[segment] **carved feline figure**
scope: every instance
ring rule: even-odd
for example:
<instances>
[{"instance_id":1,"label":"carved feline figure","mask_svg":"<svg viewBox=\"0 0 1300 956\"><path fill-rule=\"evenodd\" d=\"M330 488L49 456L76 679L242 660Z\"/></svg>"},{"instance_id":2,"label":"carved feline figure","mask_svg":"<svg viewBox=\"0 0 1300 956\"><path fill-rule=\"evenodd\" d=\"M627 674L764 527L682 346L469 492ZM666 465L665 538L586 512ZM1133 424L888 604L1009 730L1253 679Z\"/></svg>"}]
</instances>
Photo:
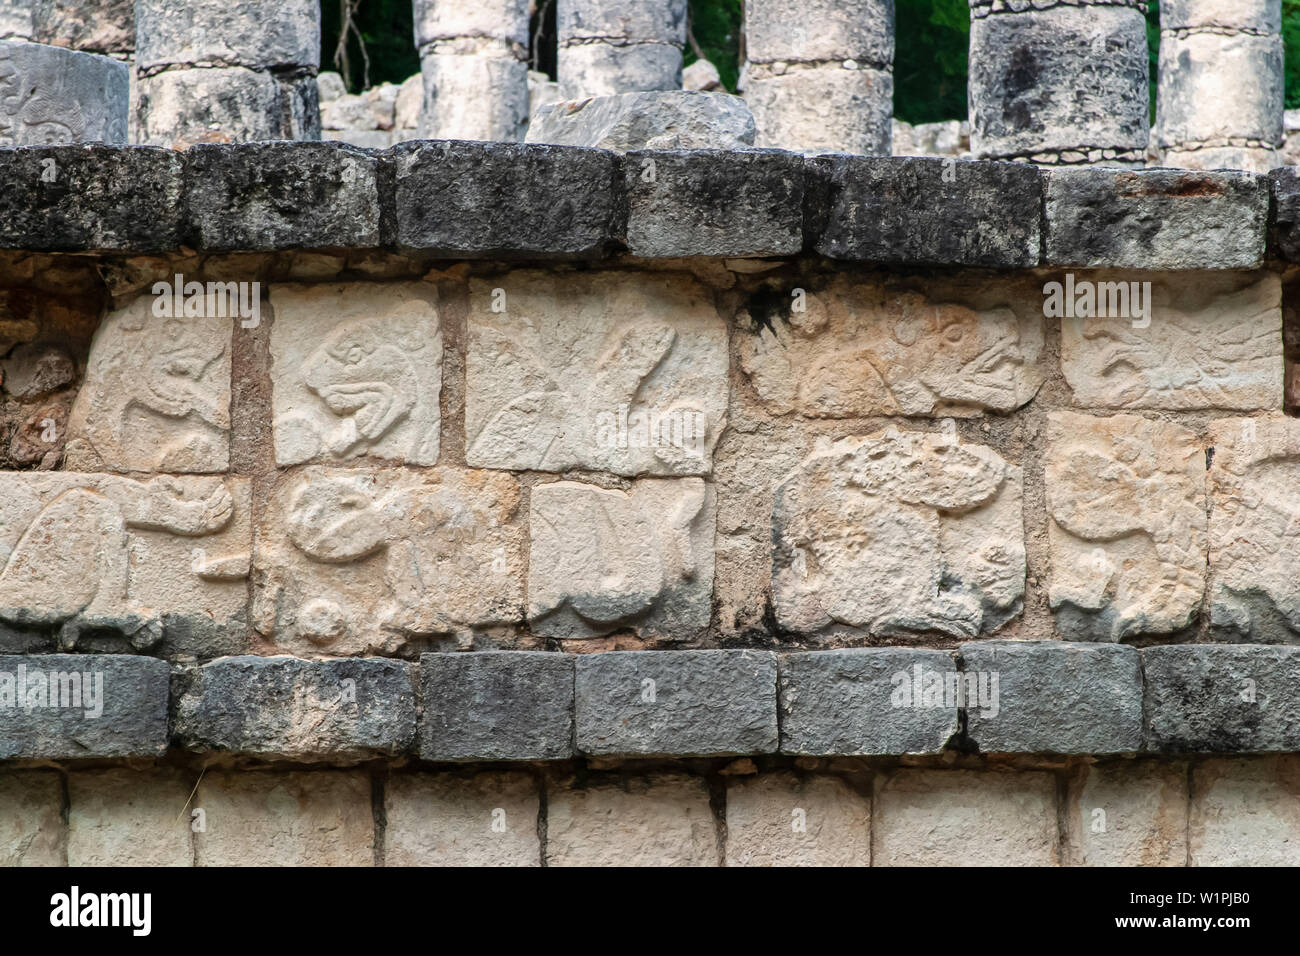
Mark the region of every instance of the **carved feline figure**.
<instances>
[{"instance_id":1,"label":"carved feline figure","mask_svg":"<svg viewBox=\"0 0 1300 956\"><path fill-rule=\"evenodd\" d=\"M162 476L143 482L116 478L93 487L71 487L48 500L25 528L0 572L0 619L22 626L59 627L59 646L71 650L83 630L106 629L124 633L137 648L149 647L163 636L159 616L151 609L134 605L128 598L129 553L127 532L131 528L165 531L190 538L218 532L232 519L233 497L223 484L201 499L187 500L183 487L173 478Z\"/></svg>"}]
</instances>

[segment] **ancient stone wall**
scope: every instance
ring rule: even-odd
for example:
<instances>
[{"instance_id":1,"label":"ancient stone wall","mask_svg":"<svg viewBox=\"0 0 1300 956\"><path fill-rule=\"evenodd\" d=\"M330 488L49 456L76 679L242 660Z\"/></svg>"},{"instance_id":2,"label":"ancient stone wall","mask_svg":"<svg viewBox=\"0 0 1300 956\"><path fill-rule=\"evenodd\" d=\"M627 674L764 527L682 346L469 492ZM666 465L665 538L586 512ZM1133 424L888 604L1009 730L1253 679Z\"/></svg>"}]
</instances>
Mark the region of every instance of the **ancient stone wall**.
<instances>
[{"instance_id":1,"label":"ancient stone wall","mask_svg":"<svg viewBox=\"0 0 1300 956\"><path fill-rule=\"evenodd\" d=\"M0 861L11 863L661 864L1185 864L1298 862L1300 590L1294 575L1300 466L1293 307L1300 185L1293 169L1256 173L1097 169L772 151L602 150L534 144L412 141L378 152L336 143L201 144L187 150L95 145L0 150L0 549Z\"/></svg>"}]
</instances>

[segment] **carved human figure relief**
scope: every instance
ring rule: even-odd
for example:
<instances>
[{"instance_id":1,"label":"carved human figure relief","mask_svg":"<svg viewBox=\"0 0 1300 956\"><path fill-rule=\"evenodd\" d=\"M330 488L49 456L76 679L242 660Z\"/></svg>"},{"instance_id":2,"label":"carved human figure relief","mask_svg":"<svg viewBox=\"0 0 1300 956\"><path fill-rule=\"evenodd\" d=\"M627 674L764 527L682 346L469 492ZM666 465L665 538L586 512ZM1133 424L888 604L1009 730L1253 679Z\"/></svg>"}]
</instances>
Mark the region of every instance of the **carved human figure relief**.
<instances>
[{"instance_id":1,"label":"carved human figure relief","mask_svg":"<svg viewBox=\"0 0 1300 956\"><path fill-rule=\"evenodd\" d=\"M752 294L736 320L739 362L761 401L777 412L829 418L855 417L880 414L970 416L987 411L1010 412L1031 400L1043 381L1036 364L1044 343L1041 307L1020 284L1008 283L972 287L970 283L934 284L921 291L896 282L861 283L839 275L822 288L801 289L798 296L785 287L767 286Z\"/></svg>"},{"instance_id":2,"label":"carved human figure relief","mask_svg":"<svg viewBox=\"0 0 1300 956\"><path fill-rule=\"evenodd\" d=\"M299 286L273 286L270 296L275 315L271 339L275 458L280 466L311 462L345 461L365 456L421 465L435 465L439 455L442 341L434 287L427 283Z\"/></svg>"},{"instance_id":3,"label":"carved human figure relief","mask_svg":"<svg viewBox=\"0 0 1300 956\"><path fill-rule=\"evenodd\" d=\"M1300 544L1300 422L1289 417L1222 419L1211 424L1209 482L1210 506L1209 530L1210 540L1209 583L1211 632L1216 640L1265 643L1300 642L1300 578L1296 573Z\"/></svg>"},{"instance_id":4,"label":"carved human figure relief","mask_svg":"<svg viewBox=\"0 0 1300 956\"><path fill-rule=\"evenodd\" d=\"M698 478L637 480L628 490L608 489L572 480L536 485L531 494L528 617L533 632L556 638L588 638L628 629L645 638L686 639L706 628L710 621L713 572L714 489Z\"/></svg>"},{"instance_id":5,"label":"carved human figure relief","mask_svg":"<svg viewBox=\"0 0 1300 956\"><path fill-rule=\"evenodd\" d=\"M310 466L284 479L259 529L254 614L257 630L297 653L361 654L398 652L414 638L441 637L471 638L476 630L519 622L523 615L523 530L514 523L519 501L518 483L511 475L445 468L419 472L390 469L355 471Z\"/></svg>"},{"instance_id":6,"label":"carved human figure relief","mask_svg":"<svg viewBox=\"0 0 1300 956\"><path fill-rule=\"evenodd\" d=\"M559 274L520 270L492 280L472 280L468 336L466 420L467 461L473 466L550 471L585 468L625 475L704 475L711 471L713 449L726 424L727 376L726 329L706 290L690 277L618 272Z\"/></svg>"},{"instance_id":7,"label":"carved human figure relief","mask_svg":"<svg viewBox=\"0 0 1300 956\"><path fill-rule=\"evenodd\" d=\"M1105 318L1062 318L1062 371L1080 407L1139 409L1277 409L1282 403L1283 359L1281 286L1279 276L1249 277L1200 273L1190 279L1184 275L1151 281L1148 274L1141 277L1151 290L1143 319L1135 320L1126 315ZM1143 285L1124 272L1079 274L1076 287L1087 281L1103 301L1094 308L1111 310L1116 288L1127 293L1140 290Z\"/></svg>"},{"instance_id":8,"label":"carved human figure relief","mask_svg":"<svg viewBox=\"0 0 1300 956\"><path fill-rule=\"evenodd\" d=\"M232 320L199 316L165 317L154 315L151 296L140 296L124 308L108 314L92 341L86 376L69 419L66 464L70 469L130 472L209 473L226 471L229 463L231 348Z\"/></svg>"},{"instance_id":9,"label":"carved human figure relief","mask_svg":"<svg viewBox=\"0 0 1300 956\"><path fill-rule=\"evenodd\" d=\"M1022 610L1026 565L1021 504L1021 470L985 446L962 443L953 434L903 431L891 427L884 432L832 442L825 439L776 488L772 510L773 545L772 588L777 619L784 628L821 637L862 635L889 636L929 633L968 638L995 630Z\"/></svg>"},{"instance_id":10,"label":"carved human figure relief","mask_svg":"<svg viewBox=\"0 0 1300 956\"><path fill-rule=\"evenodd\" d=\"M248 483L211 478L159 476L143 481L115 476L60 473L0 473L0 620L22 627L58 630L59 646L71 650L85 630L117 631L139 650L155 645L163 635L164 616L173 614L232 618L242 613L251 553Z\"/></svg>"},{"instance_id":11,"label":"carved human figure relief","mask_svg":"<svg viewBox=\"0 0 1300 956\"><path fill-rule=\"evenodd\" d=\"M1048 599L1063 637L1075 640L1120 641L1141 635L1173 633L1193 624L1204 592L1207 549L1205 450L1192 432L1176 424L1129 415L1103 418L1058 411L1049 416L1045 475L1052 573Z\"/></svg>"}]
</instances>

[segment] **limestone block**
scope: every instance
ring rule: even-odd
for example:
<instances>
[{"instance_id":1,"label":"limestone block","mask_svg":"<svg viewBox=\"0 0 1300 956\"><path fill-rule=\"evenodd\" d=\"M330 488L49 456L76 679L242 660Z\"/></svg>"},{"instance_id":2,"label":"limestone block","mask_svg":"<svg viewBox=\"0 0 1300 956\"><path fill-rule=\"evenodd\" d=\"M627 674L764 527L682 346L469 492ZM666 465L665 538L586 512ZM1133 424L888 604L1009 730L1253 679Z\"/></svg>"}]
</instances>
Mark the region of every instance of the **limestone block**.
<instances>
[{"instance_id":1,"label":"limestone block","mask_svg":"<svg viewBox=\"0 0 1300 956\"><path fill-rule=\"evenodd\" d=\"M785 771L728 779L726 806L726 866L870 866L870 807L868 799L836 776L799 776Z\"/></svg>"},{"instance_id":2,"label":"limestone block","mask_svg":"<svg viewBox=\"0 0 1300 956\"><path fill-rule=\"evenodd\" d=\"M536 781L526 773L482 773L467 778L451 773L394 774L388 778L385 788L386 827L384 863L389 866L541 866L541 849L538 834L539 795Z\"/></svg>"},{"instance_id":3,"label":"limestone block","mask_svg":"<svg viewBox=\"0 0 1300 956\"><path fill-rule=\"evenodd\" d=\"M415 0L414 9L416 47L421 48L434 41L470 37L490 38L511 42L527 48L529 43L529 0L419 0Z\"/></svg>"},{"instance_id":4,"label":"limestone block","mask_svg":"<svg viewBox=\"0 0 1300 956\"><path fill-rule=\"evenodd\" d=\"M878 782L873 803L874 866L1051 866L1058 862L1055 780L1051 774L1039 772L1010 773L909 769L896 772Z\"/></svg>"},{"instance_id":5,"label":"limestone block","mask_svg":"<svg viewBox=\"0 0 1300 956\"><path fill-rule=\"evenodd\" d=\"M420 113L423 108L424 91L422 74L417 74L410 77L399 86L397 97L394 104L394 129L414 129L418 125Z\"/></svg>"},{"instance_id":6,"label":"limestone block","mask_svg":"<svg viewBox=\"0 0 1300 956\"><path fill-rule=\"evenodd\" d=\"M369 776L358 772L242 772L209 772L203 777L192 806L204 811L204 830L196 832L196 863L201 866L372 866L374 833Z\"/></svg>"},{"instance_id":7,"label":"limestone block","mask_svg":"<svg viewBox=\"0 0 1300 956\"><path fill-rule=\"evenodd\" d=\"M574 751L574 656L564 653L509 650L425 654L420 657L420 688L419 757L431 761L504 760L548 760L572 758Z\"/></svg>"},{"instance_id":8,"label":"limestone block","mask_svg":"<svg viewBox=\"0 0 1300 956\"><path fill-rule=\"evenodd\" d=\"M229 464L230 402L232 334L237 321L229 299L193 282L186 304L205 315L177 315L185 306L176 300L173 285L164 293L142 295L106 316L92 341L85 379L71 413L65 466L71 470L133 472L208 473L226 471Z\"/></svg>"},{"instance_id":9,"label":"limestone block","mask_svg":"<svg viewBox=\"0 0 1300 956\"><path fill-rule=\"evenodd\" d=\"M1066 814L1069 864L1088 866L1186 866L1187 857L1187 830L1188 790L1187 766L1179 762L1147 760L1105 762L1084 767L1071 781L1067 797Z\"/></svg>"},{"instance_id":10,"label":"limestone block","mask_svg":"<svg viewBox=\"0 0 1300 956\"><path fill-rule=\"evenodd\" d=\"M268 504L257 533L254 609L255 627L279 646L299 656L392 654L417 637L468 635L475 628L521 620L523 613L523 530L514 523L519 501L519 485L512 475L447 468L422 470L378 469L335 470L312 465L283 478Z\"/></svg>"},{"instance_id":11,"label":"limestone block","mask_svg":"<svg viewBox=\"0 0 1300 956\"><path fill-rule=\"evenodd\" d=\"M193 865L192 818L186 807L195 783L191 776L164 770L139 771L123 769L69 773L68 866L154 866L187 867Z\"/></svg>"},{"instance_id":12,"label":"limestone block","mask_svg":"<svg viewBox=\"0 0 1300 956\"><path fill-rule=\"evenodd\" d=\"M562 97L567 100L637 91L681 89L682 57L681 45L667 43L633 43L622 45L599 41L581 41L565 45L562 39L557 54L557 72Z\"/></svg>"},{"instance_id":13,"label":"limestone block","mask_svg":"<svg viewBox=\"0 0 1300 956\"><path fill-rule=\"evenodd\" d=\"M1193 170L1238 170L1265 175L1281 165L1291 165L1294 160L1271 148L1228 147L1224 148L1199 148L1187 150L1170 149L1164 152L1163 165Z\"/></svg>"},{"instance_id":14,"label":"limestone block","mask_svg":"<svg viewBox=\"0 0 1300 956\"><path fill-rule=\"evenodd\" d=\"M1235 409L1280 409L1283 379L1281 285L1276 276L1198 276L1193 282L1175 276L1151 281L1146 274L1091 273L1075 277L1074 287L1097 295L1096 311L1114 312L1114 317L1062 318L1061 367L1077 405L1088 408ZM1144 298L1146 314L1138 317L1135 302ZM1149 294L1142 287L1150 281Z\"/></svg>"},{"instance_id":15,"label":"limestone block","mask_svg":"<svg viewBox=\"0 0 1300 956\"><path fill-rule=\"evenodd\" d=\"M274 140L320 140L318 89L313 76L282 76L241 67L217 68L169 70L155 75L139 77L135 134L135 142L184 149L197 143L256 142Z\"/></svg>"},{"instance_id":16,"label":"limestone block","mask_svg":"<svg viewBox=\"0 0 1300 956\"><path fill-rule=\"evenodd\" d=\"M413 664L385 659L310 661L289 657L252 655L224 657L201 667L173 708L173 738L188 750L215 751L268 758L346 760L378 754L401 754L415 738L416 708Z\"/></svg>"},{"instance_id":17,"label":"limestone block","mask_svg":"<svg viewBox=\"0 0 1300 956\"><path fill-rule=\"evenodd\" d=\"M310 461L343 462L363 457L416 465L436 465L439 455L442 342L436 287L426 282L354 285L275 285L269 294L275 315L270 341L274 447L277 465L288 466Z\"/></svg>"},{"instance_id":18,"label":"limestone block","mask_svg":"<svg viewBox=\"0 0 1300 956\"><path fill-rule=\"evenodd\" d=\"M136 654L44 654L0 657L0 760L15 758L55 760L163 756L168 746L168 707L171 667L163 660Z\"/></svg>"},{"instance_id":19,"label":"limestone block","mask_svg":"<svg viewBox=\"0 0 1300 956\"><path fill-rule=\"evenodd\" d=\"M1041 304L1028 291L990 282L979 289L946 289L932 282L925 292L877 281L857 282L841 274L820 288L805 289L797 312L790 291L780 298L768 291L752 296L737 320L739 364L760 399L774 412L820 418L849 418L875 415L970 416L990 411L1007 414L1031 400L1043 382L1038 363L1044 340Z\"/></svg>"},{"instance_id":20,"label":"limestone block","mask_svg":"<svg viewBox=\"0 0 1300 956\"><path fill-rule=\"evenodd\" d=\"M710 808L708 789L704 779L673 774L628 779L621 784L594 784L582 789L553 787L548 791L546 861L549 866L717 866L720 858L715 822Z\"/></svg>"},{"instance_id":21,"label":"limestone block","mask_svg":"<svg viewBox=\"0 0 1300 956\"><path fill-rule=\"evenodd\" d=\"M121 53L133 51L135 47L135 20L132 0L32 0L19 0L19 7L31 2L34 37L38 42L79 50L103 53Z\"/></svg>"},{"instance_id":22,"label":"limestone block","mask_svg":"<svg viewBox=\"0 0 1300 956\"><path fill-rule=\"evenodd\" d=\"M557 0L557 32L561 43L580 41L599 41L610 45L642 42L684 45L687 10L686 0Z\"/></svg>"},{"instance_id":23,"label":"limestone block","mask_svg":"<svg viewBox=\"0 0 1300 956\"><path fill-rule=\"evenodd\" d=\"M529 116L533 117L542 106L549 104L563 101L558 82L552 81L547 73L531 70L528 75L529 95Z\"/></svg>"},{"instance_id":24,"label":"limestone block","mask_svg":"<svg viewBox=\"0 0 1300 956\"><path fill-rule=\"evenodd\" d=\"M126 144L129 109L129 70L125 64L108 57L17 40L0 40L0 146L43 146L61 144L100 142L110 144Z\"/></svg>"},{"instance_id":25,"label":"limestone block","mask_svg":"<svg viewBox=\"0 0 1300 956\"><path fill-rule=\"evenodd\" d=\"M1204 591L1207 548L1204 450L1191 431L1171 423L1126 415L1101 418L1057 411L1049 416L1045 473L1052 572L1048 599L1063 637L1073 640L1121 641L1138 635L1174 633L1194 623Z\"/></svg>"},{"instance_id":26,"label":"limestone block","mask_svg":"<svg viewBox=\"0 0 1300 956\"><path fill-rule=\"evenodd\" d=\"M808 232L817 252L835 259L897 265L914 270L918 265L959 266L1006 269L1032 267L1040 263L1042 179L1038 168L1021 163L974 162L915 157L876 157L833 155L809 160Z\"/></svg>"},{"instance_id":27,"label":"limestone block","mask_svg":"<svg viewBox=\"0 0 1300 956\"><path fill-rule=\"evenodd\" d=\"M781 752L788 754L820 756L886 755L939 753L959 729L959 709L965 702L956 700L956 663L950 653L928 648L847 648L783 654L780 659Z\"/></svg>"},{"instance_id":28,"label":"limestone block","mask_svg":"<svg viewBox=\"0 0 1300 956\"><path fill-rule=\"evenodd\" d=\"M1296 478L1300 471L1300 424L1291 418L1265 418L1220 419L1211 424L1212 457L1209 470L1210 516L1209 592L1211 629L1217 641L1241 641L1255 643L1300 642L1300 587L1292 557L1296 552L1298 530L1292 520L1300 506Z\"/></svg>"},{"instance_id":29,"label":"limestone block","mask_svg":"<svg viewBox=\"0 0 1300 956\"><path fill-rule=\"evenodd\" d=\"M1197 29L1216 30L1242 30L1257 33L1278 33L1281 29L1280 6L1278 0L1160 0L1160 23L1162 31Z\"/></svg>"},{"instance_id":30,"label":"limestone block","mask_svg":"<svg viewBox=\"0 0 1300 956\"><path fill-rule=\"evenodd\" d=\"M708 60L699 59L683 69L683 89L690 91L726 91L716 67Z\"/></svg>"},{"instance_id":31,"label":"limestone block","mask_svg":"<svg viewBox=\"0 0 1300 956\"><path fill-rule=\"evenodd\" d=\"M437 53L424 55L421 62L424 90L419 126L420 138L518 142L524 138L529 117L528 64L513 57L502 57Z\"/></svg>"},{"instance_id":32,"label":"limestone block","mask_svg":"<svg viewBox=\"0 0 1300 956\"><path fill-rule=\"evenodd\" d=\"M744 98L754 116L757 132L754 145L814 153L848 153L862 155L891 155L893 73L869 68L846 69L839 63L777 74L748 77L744 87Z\"/></svg>"},{"instance_id":33,"label":"limestone block","mask_svg":"<svg viewBox=\"0 0 1300 956\"><path fill-rule=\"evenodd\" d=\"M892 0L744 0L745 54L751 62L780 62L856 60L887 68L892 64L894 52L894 5Z\"/></svg>"},{"instance_id":34,"label":"limestone block","mask_svg":"<svg viewBox=\"0 0 1300 956\"><path fill-rule=\"evenodd\" d=\"M4 392L8 395L23 401L37 400L67 387L76 380L77 369L74 360L61 348L48 344L26 343L15 348L8 357L0 362Z\"/></svg>"},{"instance_id":35,"label":"limestone block","mask_svg":"<svg viewBox=\"0 0 1300 956\"><path fill-rule=\"evenodd\" d=\"M1080 151L1109 149L1121 153L1145 152L1148 140L1148 56L1145 16L1133 5L1090 4L975 17L971 22L969 91L972 151L976 158L1022 157L1059 151Z\"/></svg>"},{"instance_id":36,"label":"limestone block","mask_svg":"<svg viewBox=\"0 0 1300 956\"><path fill-rule=\"evenodd\" d=\"M1296 866L1300 861L1300 804L1295 797L1300 790L1300 759L1292 755L1269 758L1215 759L1197 765L1193 772L1188 861L1191 866Z\"/></svg>"},{"instance_id":37,"label":"limestone block","mask_svg":"<svg viewBox=\"0 0 1300 956\"><path fill-rule=\"evenodd\" d=\"M837 636L890 636L930 633L969 637L995 630L1021 612L1026 568L1021 507L1021 470L985 446L962 443L945 433L900 432L891 426L886 432L834 442L820 438L815 449L776 489L772 511L772 590L777 619L782 627L824 639Z\"/></svg>"},{"instance_id":38,"label":"limestone block","mask_svg":"<svg viewBox=\"0 0 1300 956\"><path fill-rule=\"evenodd\" d=\"M0 619L19 626L57 629L61 646L67 650L100 631L113 631L138 650L152 647L176 630L200 639L230 638L244 631L251 544L251 495L247 479L159 476L144 481L103 474L62 472L0 472L0 551L5 563L0 575Z\"/></svg>"},{"instance_id":39,"label":"limestone block","mask_svg":"<svg viewBox=\"0 0 1300 956\"><path fill-rule=\"evenodd\" d=\"M557 102L535 108L525 141L607 149L619 152L640 149L739 149L753 145L755 134L754 118L743 100L730 94L680 90L676 91L643 91Z\"/></svg>"},{"instance_id":40,"label":"limestone block","mask_svg":"<svg viewBox=\"0 0 1300 956\"><path fill-rule=\"evenodd\" d=\"M172 0L136 0L137 69L146 74L165 66L241 66L260 71L280 67L303 67L315 71L319 66L321 43L321 20L318 0L187 0L179 5Z\"/></svg>"},{"instance_id":41,"label":"limestone block","mask_svg":"<svg viewBox=\"0 0 1300 956\"><path fill-rule=\"evenodd\" d=\"M63 785L59 773L41 770L0 773L0 865L7 867L43 867L64 866L67 862L67 839L63 816Z\"/></svg>"},{"instance_id":42,"label":"limestone block","mask_svg":"<svg viewBox=\"0 0 1300 956\"><path fill-rule=\"evenodd\" d=\"M1217 146L1239 145L1228 140L1250 140L1277 147L1283 139L1283 46L1281 34L1262 35L1197 33L1179 37L1164 31L1160 45L1159 103L1157 132L1159 144L1168 148L1198 144Z\"/></svg>"},{"instance_id":43,"label":"limestone block","mask_svg":"<svg viewBox=\"0 0 1300 956\"><path fill-rule=\"evenodd\" d=\"M472 466L552 471L586 467L625 475L702 475L711 471L713 449L725 426L727 401L726 329L706 289L682 275L612 272L559 274L519 270L494 280L472 280L466 367L466 460Z\"/></svg>"},{"instance_id":44,"label":"limestone block","mask_svg":"<svg viewBox=\"0 0 1300 956\"><path fill-rule=\"evenodd\" d=\"M621 629L631 629L644 638L686 640L707 628L710 619L714 564L715 501L712 487L699 478L675 479L640 479L625 492L572 481L551 482L534 487L531 494L528 619L535 633L556 638L592 638Z\"/></svg>"}]
</instances>

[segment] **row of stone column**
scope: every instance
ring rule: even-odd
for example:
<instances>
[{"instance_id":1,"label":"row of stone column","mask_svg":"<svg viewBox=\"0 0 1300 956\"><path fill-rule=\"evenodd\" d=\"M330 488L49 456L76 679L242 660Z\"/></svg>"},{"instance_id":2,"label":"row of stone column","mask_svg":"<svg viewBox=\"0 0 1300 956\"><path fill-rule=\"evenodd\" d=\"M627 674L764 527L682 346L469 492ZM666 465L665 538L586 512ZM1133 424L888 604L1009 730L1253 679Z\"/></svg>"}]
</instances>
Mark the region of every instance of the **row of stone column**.
<instances>
[{"instance_id":1,"label":"row of stone column","mask_svg":"<svg viewBox=\"0 0 1300 956\"><path fill-rule=\"evenodd\" d=\"M85 50L134 60L137 142L183 147L196 142L318 138L319 0L133 0L112 0L5 0L0 12L0 144L125 139L123 64ZM978 158L1024 160L1050 165L1146 163L1149 138L1145 0L969 0L971 20L969 93L972 154ZM759 146L886 155L891 151L894 33L893 0L745 0L746 53L741 86L757 124ZM1282 56L1280 0L1163 0L1157 143L1172 166L1267 169L1282 137ZM425 89L421 136L516 141L528 126L529 0L412 0ZM559 85L566 99L680 87L688 0L556 0Z\"/></svg>"}]
</instances>

